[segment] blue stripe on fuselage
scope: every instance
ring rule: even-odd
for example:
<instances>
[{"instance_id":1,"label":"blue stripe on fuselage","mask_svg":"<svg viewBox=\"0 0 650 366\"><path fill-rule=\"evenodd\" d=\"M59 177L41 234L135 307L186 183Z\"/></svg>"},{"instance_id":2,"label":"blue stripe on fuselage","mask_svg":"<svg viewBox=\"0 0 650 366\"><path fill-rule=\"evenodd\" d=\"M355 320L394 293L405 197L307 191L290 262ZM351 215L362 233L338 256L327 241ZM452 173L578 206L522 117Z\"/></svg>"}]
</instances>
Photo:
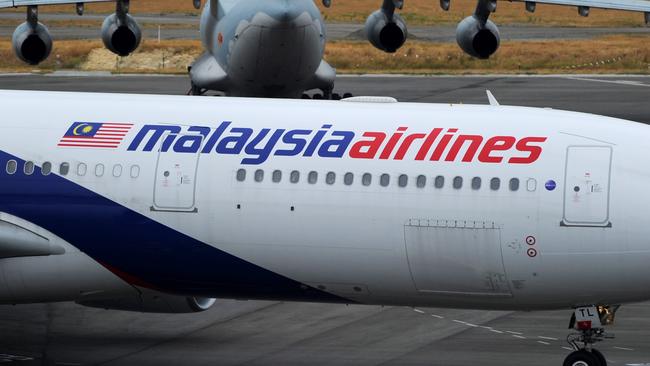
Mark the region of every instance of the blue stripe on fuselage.
<instances>
[{"instance_id":1,"label":"blue stripe on fuselage","mask_svg":"<svg viewBox=\"0 0 650 366\"><path fill-rule=\"evenodd\" d=\"M184 295L249 299L263 299L349 303L350 301L313 288L260 267L192 238L55 174L42 176L40 168L36 167L34 174L27 176L21 172L25 162L0 150L0 211L14 215L31 222L59 236L123 278L137 279L138 285L146 284L155 289ZM4 169L9 159L18 161L18 173L10 176Z\"/></svg>"}]
</instances>

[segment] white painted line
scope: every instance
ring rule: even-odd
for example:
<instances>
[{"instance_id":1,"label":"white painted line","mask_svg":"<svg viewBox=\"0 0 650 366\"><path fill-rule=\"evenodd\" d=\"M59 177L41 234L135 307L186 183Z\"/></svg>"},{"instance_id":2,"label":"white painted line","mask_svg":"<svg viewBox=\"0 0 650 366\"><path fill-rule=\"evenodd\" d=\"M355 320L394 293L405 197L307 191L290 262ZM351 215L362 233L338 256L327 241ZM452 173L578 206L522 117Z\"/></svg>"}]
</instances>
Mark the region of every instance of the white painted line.
<instances>
[{"instance_id":1,"label":"white painted line","mask_svg":"<svg viewBox=\"0 0 650 366\"><path fill-rule=\"evenodd\" d=\"M479 326L478 325L470 323L464 323L468 326L473 327L475 328Z\"/></svg>"},{"instance_id":2,"label":"white painted line","mask_svg":"<svg viewBox=\"0 0 650 366\"><path fill-rule=\"evenodd\" d=\"M552 344L544 341L538 341L536 342L544 345L550 345Z\"/></svg>"},{"instance_id":3,"label":"white painted line","mask_svg":"<svg viewBox=\"0 0 650 366\"><path fill-rule=\"evenodd\" d=\"M527 339L526 337L519 335L513 335L511 336L517 338L522 339Z\"/></svg>"},{"instance_id":4,"label":"white painted line","mask_svg":"<svg viewBox=\"0 0 650 366\"><path fill-rule=\"evenodd\" d=\"M521 335L524 333L511 331L506 331L507 333L517 335Z\"/></svg>"},{"instance_id":5,"label":"white painted line","mask_svg":"<svg viewBox=\"0 0 650 366\"><path fill-rule=\"evenodd\" d=\"M493 330L493 328L488 326L479 326L482 328L488 330Z\"/></svg>"},{"instance_id":6,"label":"white painted line","mask_svg":"<svg viewBox=\"0 0 650 366\"><path fill-rule=\"evenodd\" d=\"M562 347L563 349L571 351L574 351L574 349L569 347Z\"/></svg>"},{"instance_id":7,"label":"white painted line","mask_svg":"<svg viewBox=\"0 0 650 366\"><path fill-rule=\"evenodd\" d=\"M566 79L582 81L587 81L605 83L622 85L631 86L650 87L650 84L645 84L637 81L621 80L608 80L589 78L585 77L573 76L567 76Z\"/></svg>"},{"instance_id":8,"label":"white painted line","mask_svg":"<svg viewBox=\"0 0 650 366\"><path fill-rule=\"evenodd\" d=\"M414 308L413 310L416 312L423 314L426 313L424 311L417 309Z\"/></svg>"},{"instance_id":9,"label":"white painted line","mask_svg":"<svg viewBox=\"0 0 650 366\"><path fill-rule=\"evenodd\" d=\"M538 336L538 338L546 340L558 341L559 340L558 338L548 337L542 336Z\"/></svg>"},{"instance_id":10,"label":"white painted line","mask_svg":"<svg viewBox=\"0 0 650 366\"><path fill-rule=\"evenodd\" d=\"M497 330L493 329L490 331L498 334L503 334L504 332Z\"/></svg>"},{"instance_id":11,"label":"white painted line","mask_svg":"<svg viewBox=\"0 0 650 366\"><path fill-rule=\"evenodd\" d=\"M616 347L616 346L612 348L622 350L629 351L634 351L634 349L623 347Z\"/></svg>"},{"instance_id":12,"label":"white painted line","mask_svg":"<svg viewBox=\"0 0 650 366\"><path fill-rule=\"evenodd\" d=\"M463 325L467 325L467 323L463 321L457 320L452 320L452 321Z\"/></svg>"},{"instance_id":13,"label":"white painted line","mask_svg":"<svg viewBox=\"0 0 650 366\"><path fill-rule=\"evenodd\" d=\"M444 319L444 317L439 315L433 314L431 314L431 316L439 319Z\"/></svg>"}]
</instances>

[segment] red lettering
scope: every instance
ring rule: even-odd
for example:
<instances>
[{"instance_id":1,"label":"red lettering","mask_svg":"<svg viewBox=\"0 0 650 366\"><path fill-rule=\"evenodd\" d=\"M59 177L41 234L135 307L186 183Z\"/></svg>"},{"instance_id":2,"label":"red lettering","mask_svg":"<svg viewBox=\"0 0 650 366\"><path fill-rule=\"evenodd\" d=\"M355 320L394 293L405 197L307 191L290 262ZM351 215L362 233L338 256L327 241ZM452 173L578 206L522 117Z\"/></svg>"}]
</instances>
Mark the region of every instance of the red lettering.
<instances>
[{"instance_id":1,"label":"red lettering","mask_svg":"<svg viewBox=\"0 0 650 366\"><path fill-rule=\"evenodd\" d=\"M437 138L442 131L442 129L440 128L436 128L432 130L432 131L427 137L425 141L423 143L415 159L421 161L425 159L429 152L433 143Z\"/></svg>"},{"instance_id":2,"label":"red lettering","mask_svg":"<svg viewBox=\"0 0 650 366\"><path fill-rule=\"evenodd\" d=\"M456 160L458 154L464 145L467 140L471 142L462 160L464 162L471 162L479 148L483 140L482 136L476 135L460 135L454 143L445 160L446 161L451 162Z\"/></svg>"},{"instance_id":3,"label":"red lettering","mask_svg":"<svg viewBox=\"0 0 650 366\"><path fill-rule=\"evenodd\" d=\"M412 143L416 140L425 138L426 134L413 134L406 137L403 143L402 143L395 156L395 160L402 160L408 152L409 149Z\"/></svg>"},{"instance_id":4,"label":"red lettering","mask_svg":"<svg viewBox=\"0 0 650 366\"><path fill-rule=\"evenodd\" d=\"M501 163L505 159L501 156L492 156L491 153L498 151L506 151L512 148L517 140L511 136L496 136L488 139L480 153L478 159L480 162L487 163Z\"/></svg>"},{"instance_id":5,"label":"red lettering","mask_svg":"<svg viewBox=\"0 0 650 366\"><path fill-rule=\"evenodd\" d=\"M453 133L457 132L457 129L449 129L447 134L446 134L442 137L440 142L436 147L432 156L430 160L433 161L439 161L441 158L447 146L453 137Z\"/></svg>"},{"instance_id":6,"label":"red lettering","mask_svg":"<svg viewBox=\"0 0 650 366\"><path fill-rule=\"evenodd\" d=\"M364 140L356 142L352 147L349 154L351 158L370 159L374 159L382 144L386 137L386 134L381 132L365 132L362 137L368 137L373 139L371 140Z\"/></svg>"},{"instance_id":7,"label":"red lettering","mask_svg":"<svg viewBox=\"0 0 650 366\"><path fill-rule=\"evenodd\" d=\"M384 160L389 159L392 152L396 145L403 135L403 132L407 130L407 127L402 127L398 128L398 132L393 134L382 152L380 156L380 159Z\"/></svg>"},{"instance_id":8,"label":"red lettering","mask_svg":"<svg viewBox=\"0 0 650 366\"><path fill-rule=\"evenodd\" d=\"M540 156L543 150L541 146L531 145L529 143L543 143L548 139L545 137L527 137L518 141L516 145L516 149L521 152L527 152L530 154L526 157L514 157L510 158L508 162L512 164L530 164L536 161Z\"/></svg>"}]
</instances>

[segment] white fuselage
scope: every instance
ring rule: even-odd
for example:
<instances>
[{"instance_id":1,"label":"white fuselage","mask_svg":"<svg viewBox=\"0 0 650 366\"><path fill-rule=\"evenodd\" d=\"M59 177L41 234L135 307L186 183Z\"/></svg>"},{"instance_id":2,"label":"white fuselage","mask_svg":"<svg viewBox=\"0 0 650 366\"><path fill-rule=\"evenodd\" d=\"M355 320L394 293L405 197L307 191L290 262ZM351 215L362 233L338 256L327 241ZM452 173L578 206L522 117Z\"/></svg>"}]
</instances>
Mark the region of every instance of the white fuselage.
<instances>
[{"instance_id":1,"label":"white fuselage","mask_svg":"<svg viewBox=\"0 0 650 366\"><path fill-rule=\"evenodd\" d=\"M31 272L40 261L54 261L78 250L131 284L179 295L498 309L544 309L638 301L650 298L650 227L646 213L650 202L645 190L649 182L650 128L641 124L587 114L521 107L239 99L60 93L1 92L4 118L0 123L1 171L15 159L17 173L0 175L0 220L22 223L27 230L61 242L67 254L42 257L0 259L0 303L66 300L65 296L31 297L24 284L9 281L12 271ZM96 128L110 129L123 123L126 134L105 146L97 146ZM45 103L36 111L31 102L37 97ZM36 165L33 175L23 172L30 162ZM75 142L83 137L91 139L87 147ZM75 291L89 293L93 285Z\"/></svg>"}]
</instances>

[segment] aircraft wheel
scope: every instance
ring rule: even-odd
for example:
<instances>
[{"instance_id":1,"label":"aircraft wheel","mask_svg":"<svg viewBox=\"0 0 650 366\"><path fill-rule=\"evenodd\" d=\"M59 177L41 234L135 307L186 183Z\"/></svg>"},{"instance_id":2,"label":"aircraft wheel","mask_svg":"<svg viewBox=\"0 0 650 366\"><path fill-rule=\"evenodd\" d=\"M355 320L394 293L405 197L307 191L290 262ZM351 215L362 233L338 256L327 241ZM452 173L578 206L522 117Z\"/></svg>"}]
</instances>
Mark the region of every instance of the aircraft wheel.
<instances>
[{"instance_id":1,"label":"aircraft wheel","mask_svg":"<svg viewBox=\"0 0 650 366\"><path fill-rule=\"evenodd\" d=\"M607 366L607 361L603 354L599 351L595 349L592 349L591 353L599 360L600 364L600 366Z\"/></svg>"},{"instance_id":2,"label":"aircraft wheel","mask_svg":"<svg viewBox=\"0 0 650 366\"><path fill-rule=\"evenodd\" d=\"M572 353L568 355L564 361L563 366L603 366L600 361L598 357L594 354L585 350L580 350Z\"/></svg>"},{"instance_id":3,"label":"aircraft wheel","mask_svg":"<svg viewBox=\"0 0 650 366\"><path fill-rule=\"evenodd\" d=\"M354 96L352 94L348 92L349 93L344 93L343 98L350 98Z\"/></svg>"},{"instance_id":4,"label":"aircraft wheel","mask_svg":"<svg viewBox=\"0 0 650 366\"><path fill-rule=\"evenodd\" d=\"M331 97L332 100L339 100L341 99L341 95L337 93L333 93Z\"/></svg>"},{"instance_id":5,"label":"aircraft wheel","mask_svg":"<svg viewBox=\"0 0 650 366\"><path fill-rule=\"evenodd\" d=\"M302 94L301 99L311 99L311 97L307 94Z\"/></svg>"},{"instance_id":6,"label":"aircraft wheel","mask_svg":"<svg viewBox=\"0 0 650 366\"><path fill-rule=\"evenodd\" d=\"M323 95L321 94L317 94L319 93L313 95L313 97L314 100L321 100L323 99Z\"/></svg>"}]
</instances>

